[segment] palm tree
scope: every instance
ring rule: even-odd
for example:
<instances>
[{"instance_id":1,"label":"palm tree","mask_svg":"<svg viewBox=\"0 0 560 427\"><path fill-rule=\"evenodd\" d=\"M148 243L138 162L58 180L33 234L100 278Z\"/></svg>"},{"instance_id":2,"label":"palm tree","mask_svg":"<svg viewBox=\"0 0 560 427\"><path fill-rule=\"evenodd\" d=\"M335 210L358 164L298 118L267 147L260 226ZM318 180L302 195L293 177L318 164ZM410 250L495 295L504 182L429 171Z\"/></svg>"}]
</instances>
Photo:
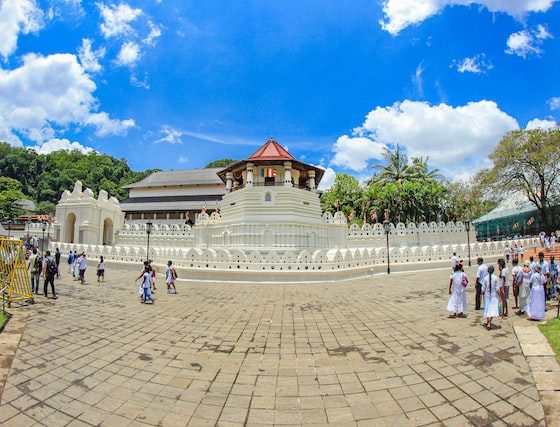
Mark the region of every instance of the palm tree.
<instances>
[{"instance_id":1,"label":"palm tree","mask_svg":"<svg viewBox=\"0 0 560 427\"><path fill-rule=\"evenodd\" d=\"M411 167L413 170L413 177L417 179L423 180L427 180L431 179L434 180L438 180L443 179L443 177L438 169L429 170L428 163L429 157L421 157L412 157L412 163Z\"/></svg>"},{"instance_id":2,"label":"palm tree","mask_svg":"<svg viewBox=\"0 0 560 427\"><path fill-rule=\"evenodd\" d=\"M385 165L374 165L373 169L380 171L370 180L382 183L395 182L401 183L405 180L413 177L415 173L415 169L409 164L407 155L401 149L397 143L395 151L391 151L388 147L384 147L382 155L383 159L388 163Z\"/></svg>"}]
</instances>

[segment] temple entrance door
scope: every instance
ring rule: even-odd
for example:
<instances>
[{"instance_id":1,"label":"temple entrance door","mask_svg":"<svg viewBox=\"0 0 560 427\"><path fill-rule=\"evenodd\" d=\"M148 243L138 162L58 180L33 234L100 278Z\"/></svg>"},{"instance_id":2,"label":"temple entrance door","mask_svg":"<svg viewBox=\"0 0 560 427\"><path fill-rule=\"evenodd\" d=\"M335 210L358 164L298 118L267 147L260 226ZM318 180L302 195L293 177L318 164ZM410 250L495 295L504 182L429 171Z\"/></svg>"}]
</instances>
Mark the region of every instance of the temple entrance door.
<instances>
[{"instance_id":1,"label":"temple entrance door","mask_svg":"<svg viewBox=\"0 0 560 427\"><path fill-rule=\"evenodd\" d=\"M103 225L102 240L102 244L112 246L113 244L113 223L111 219L107 217L104 221Z\"/></svg>"},{"instance_id":2,"label":"temple entrance door","mask_svg":"<svg viewBox=\"0 0 560 427\"><path fill-rule=\"evenodd\" d=\"M69 213L66 219L64 241L68 243L74 243L76 217L74 213Z\"/></svg>"}]
</instances>

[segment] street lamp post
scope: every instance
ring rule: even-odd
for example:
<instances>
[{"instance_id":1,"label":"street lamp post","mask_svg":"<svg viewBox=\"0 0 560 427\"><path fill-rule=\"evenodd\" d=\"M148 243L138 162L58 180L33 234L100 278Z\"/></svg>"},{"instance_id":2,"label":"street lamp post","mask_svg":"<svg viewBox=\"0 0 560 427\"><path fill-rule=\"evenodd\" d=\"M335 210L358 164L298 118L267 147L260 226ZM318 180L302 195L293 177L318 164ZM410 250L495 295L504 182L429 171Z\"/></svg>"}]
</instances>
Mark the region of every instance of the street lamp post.
<instances>
[{"instance_id":1,"label":"street lamp post","mask_svg":"<svg viewBox=\"0 0 560 427\"><path fill-rule=\"evenodd\" d=\"M389 240L389 234L391 230L390 224L389 220L385 219L383 223L383 227L386 235L387 255L387 274L390 274L390 261Z\"/></svg>"},{"instance_id":2,"label":"street lamp post","mask_svg":"<svg viewBox=\"0 0 560 427\"><path fill-rule=\"evenodd\" d=\"M467 232L468 252L468 265L469 267L471 266L471 262L470 243L470 225L471 225L469 220L465 220L464 224L466 232Z\"/></svg>"},{"instance_id":3,"label":"street lamp post","mask_svg":"<svg viewBox=\"0 0 560 427\"><path fill-rule=\"evenodd\" d=\"M8 222L7 220L8 232L8 238L11 238L11 222L12 222L10 219Z\"/></svg>"},{"instance_id":4,"label":"street lamp post","mask_svg":"<svg viewBox=\"0 0 560 427\"><path fill-rule=\"evenodd\" d=\"M146 224L147 242L147 256L146 261L149 261L149 249L150 235L152 231L152 225L153 225L151 221L148 221Z\"/></svg>"},{"instance_id":5,"label":"street lamp post","mask_svg":"<svg viewBox=\"0 0 560 427\"><path fill-rule=\"evenodd\" d=\"M44 252L44 247L45 233L47 225L47 223L48 222L44 221L42 223L42 232L41 249L41 256L43 256Z\"/></svg>"}]
</instances>

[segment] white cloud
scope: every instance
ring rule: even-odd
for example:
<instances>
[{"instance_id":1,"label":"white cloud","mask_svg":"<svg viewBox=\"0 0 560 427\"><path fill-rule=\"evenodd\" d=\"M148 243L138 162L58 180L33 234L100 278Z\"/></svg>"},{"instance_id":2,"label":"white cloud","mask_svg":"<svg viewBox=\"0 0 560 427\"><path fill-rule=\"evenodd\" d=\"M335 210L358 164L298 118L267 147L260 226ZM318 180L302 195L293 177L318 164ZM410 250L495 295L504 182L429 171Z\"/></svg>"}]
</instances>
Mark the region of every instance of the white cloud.
<instances>
[{"instance_id":1,"label":"white cloud","mask_svg":"<svg viewBox=\"0 0 560 427\"><path fill-rule=\"evenodd\" d=\"M93 148L84 146L77 141L71 142L67 139L55 139L57 138L44 142L43 144L34 146L29 148L35 150L39 154L48 154L57 151L63 150L68 151L77 150L84 154L88 154L95 151Z\"/></svg>"},{"instance_id":2,"label":"white cloud","mask_svg":"<svg viewBox=\"0 0 560 427\"><path fill-rule=\"evenodd\" d=\"M178 163L183 164L188 162L188 157L180 155L178 159Z\"/></svg>"},{"instance_id":3,"label":"white cloud","mask_svg":"<svg viewBox=\"0 0 560 427\"><path fill-rule=\"evenodd\" d=\"M423 79L422 77L424 69L423 67L423 63L421 62L417 67L414 74L412 75L411 80L413 84L415 91L417 95L418 96L422 98L424 97Z\"/></svg>"},{"instance_id":4,"label":"white cloud","mask_svg":"<svg viewBox=\"0 0 560 427\"><path fill-rule=\"evenodd\" d=\"M128 5L124 3L117 5L114 4L106 5L102 3L98 3L97 5L101 13L103 20L100 27L102 33L106 38L129 34L133 32L133 30L130 23L143 14L142 10L138 8L132 8Z\"/></svg>"},{"instance_id":5,"label":"white cloud","mask_svg":"<svg viewBox=\"0 0 560 427\"><path fill-rule=\"evenodd\" d=\"M183 132L175 129L169 125L162 125L159 132L163 137L153 142L157 143L182 144L182 140Z\"/></svg>"},{"instance_id":6,"label":"white cloud","mask_svg":"<svg viewBox=\"0 0 560 427\"><path fill-rule=\"evenodd\" d=\"M551 97L547 102L551 110L559 110L560 108L560 97Z\"/></svg>"},{"instance_id":7,"label":"white cloud","mask_svg":"<svg viewBox=\"0 0 560 427\"><path fill-rule=\"evenodd\" d=\"M96 50L92 50L92 43L90 39L84 38L82 41L82 46L78 50L78 54L80 62L84 70L90 72L94 73L99 72L102 68L99 62L105 55L105 48L102 47Z\"/></svg>"},{"instance_id":8,"label":"white cloud","mask_svg":"<svg viewBox=\"0 0 560 427\"><path fill-rule=\"evenodd\" d=\"M480 5L486 8L491 12L499 12L508 14L520 20L526 14L532 12L544 12L551 8L556 0L384 0L383 7L384 19L380 21L380 26L394 36L407 27L416 24L420 23L432 16L437 14L447 7L456 5L459 6Z\"/></svg>"},{"instance_id":9,"label":"white cloud","mask_svg":"<svg viewBox=\"0 0 560 427\"><path fill-rule=\"evenodd\" d=\"M162 33L161 34L161 29L150 20L149 19L148 23L150 30L149 34L142 40L144 44L150 45L151 46L155 46L156 39L160 37Z\"/></svg>"},{"instance_id":10,"label":"white cloud","mask_svg":"<svg viewBox=\"0 0 560 427\"><path fill-rule=\"evenodd\" d=\"M0 3L0 27L2 31L0 38L0 53L5 59L16 50L19 34L26 34L39 31L43 25L43 13L34 0L2 0Z\"/></svg>"},{"instance_id":11,"label":"white cloud","mask_svg":"<svg viewBox=\"0 0 560 427\"><path fill-rule=\"evenodd\" d=\"M513 33L509 36L506 43L507 45L506 54L515 55L525 58L532 55L540 55L543 51L540 47L545 39L552 37L543 25L538 25L532 30L524 30Z\"/></svg>"},{"instance_id":12,"label":"white cloud","mask_svg":"<svg viewBox=\"0 0 560 427\"><path fill-rule=\"evenodd\" d=\"M120 50L115 61L117 65L124 66L134 67L136 63L140 57L140 49L137 43L130 42L126 42L122 45Z\"/></svg>"},{"instance_id":13,"label":"white cloud","mask_svg":"<svg viewBox=\"0 0 560 427\"><path fill-rule=\"evenodd\" d=\"M74 125L80 126L91 125L96 128L96 133L100 136L111 134L122 134L135 125L133 119L123 120L111 119L106 112L97 112L98 101L93 95L97 87L79 63L75 54L57 54L46 56L30 54L23 57L23 64L18 68L11 70L0 69L0 125L4 133L20 134L39 143L52 138L59 128Z\"/></svg>"},{"instance_id":14,"label":"white cloud","mask_svg":"<svg viewBox=\"0 0 560 427\"><path fill-rule=\"evenodd\" d=\"M554 128L558 126L559 125L555 120L539 119L536 118L529 121L526 126L526 129L530 130L533 129L541 129L545 130Z\"/></svg>"},{"instance_id":15,"label":"white cloud","mask_svg":"<svg viewBox=\"0 0 560 427\"><path fill-rule=\"evenodd\" d=\"M458 72L463 73L468 72L478 74L485 73L489 70L493 68L493 66L490 62L485 59L485 54L478 54L472 57L466 57L459 61L457 60L453 61L452 66L456 67Z\"/></svg>"},{"instance_id":16,"label":"white cloud","mask_svg":"<svg viewBox=\"0 0 560 427\"><path fill-rule=\"evenodd\" d=\"M333 169L329 167L330 168L326 168L318 187L318 190L325 191L332 187L334 183L336 177L336 173Z\"/></svg>"},{"instance_id":17,"label":"white cloud","mask_svg":"<svg viewBox=\"0 0 560 427\"><path fill-rule=\"evenodd\" d=\"M365 121L361 127L355 129L352 136L341 136L333 146L335 154L332 163L358 171L363 171L371 160L380 158L382 147L398 144L405 148L410 156L429 156L431 163L448 175L452 176L476 169L480 169L484 160L507 131L519 128L517 121L506 113L500 110L495 102L484 100L456 107L445 104L433 105L423 102L406 100L388 107L377 107L367 115Z\"/></svg>"},{"instance_id":18,"label":"white cloud","mask_svg":"<svg viewBox=\"0 0 560 427\"><path fill-rule=\"evenodd\" d=\"M335 154L332 164L357 171L364 170L367 166L369 161L373 159L379 159L385 145L366 137L342 135L337 140L333 147Z\"/></svg>"}]
</instances>

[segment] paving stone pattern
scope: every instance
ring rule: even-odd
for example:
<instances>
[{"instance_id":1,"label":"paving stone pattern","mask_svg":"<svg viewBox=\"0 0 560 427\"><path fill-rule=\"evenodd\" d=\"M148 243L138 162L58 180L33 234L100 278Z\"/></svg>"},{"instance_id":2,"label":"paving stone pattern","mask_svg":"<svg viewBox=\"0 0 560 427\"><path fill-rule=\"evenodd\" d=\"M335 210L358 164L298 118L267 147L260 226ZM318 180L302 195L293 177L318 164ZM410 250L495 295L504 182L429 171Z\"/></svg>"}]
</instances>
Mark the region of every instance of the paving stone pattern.
<instances>
[{"instance_id":1,"label":"paving stone pattern","mask_svg":"<svg viewBox=\"0 0 560 427\"><path fill-rule=\"evenodd\" d=\"M471 311L466 319L447 319L448 270L387 275L333 284L230 284L178 283L179 295L165 295L161 277L155 305L141 305L132 272L107 270L108 282L100 284L93 281L93 269L89 270L90 283L81 286L65 274L57 283L60 298L56 301L39 296L36 305L18 309L28 314L28 321L13 362L0 405L0 426L91 426L276 425L325 424L383 426L544 425L544 414L535 383L509 320L497 320L495 329L487 332L481 325L480 312ZM469 304L475 299L470 288Z\"/></svg>"}]
</instances>

